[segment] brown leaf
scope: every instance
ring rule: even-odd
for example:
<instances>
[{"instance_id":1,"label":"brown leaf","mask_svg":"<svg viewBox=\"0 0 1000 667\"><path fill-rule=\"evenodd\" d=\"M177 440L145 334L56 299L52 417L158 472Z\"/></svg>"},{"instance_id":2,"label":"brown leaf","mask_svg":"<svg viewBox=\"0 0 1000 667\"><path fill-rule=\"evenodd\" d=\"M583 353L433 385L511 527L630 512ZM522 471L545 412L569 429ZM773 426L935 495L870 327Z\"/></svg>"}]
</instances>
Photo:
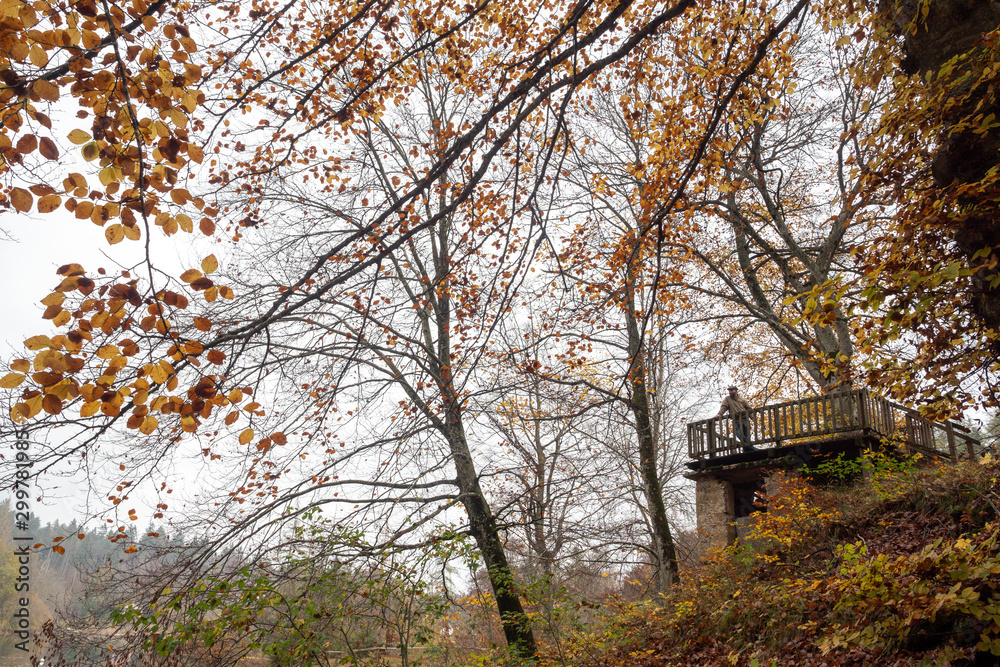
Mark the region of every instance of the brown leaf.
<instances>
[{"instance_id":1,"label":"brown leaf","mask_svg":"<svg viewBox=\"0 0 1000 667\"><path fill-rule=\"evenodd\" d=\"M31 210L33 202L33 197L30 192L21 188L13 188L10 193L10 199L13 206L18 212L26 212Z\"/></svg>"},{"instance_id":2,"label":"brown leaf","mask_svg":"<svg viewBox=\"0 0 1000 667\"><path fill-rule=\"evenodd\" d=\"M45 411L50 414L56 415L61 414L62 404L58 397L51 394L46 394L42 402L42 406Z\"/></svg>"},{"instance_id":3,"label":"brown leaf","mask_svg":"<svg viewBox=\"0 0 1000 667\"><path fill-rule=\"evenodd\" d=\"M35 151L38 146L37 137L31 133L20 138L15 146L16 150L20 153L27 154Z\"/></svg>"},{"instance_id":4,"label":"brown leaf","mask_svg":"<svg viewBox=\"0 0 1000 667\"><path fill-rule=\"evenodd\" d=\"M205 290L210 288L215 284L210 278L206 277L201 277L191 282L191 287L196 290Z\"/></svg>"},{"instance_id":5,"label":"brown leaf","mask_svg":"<svg viewBox=\"0 0 1000 667\"><path fill-rule=\"evenodd\" d=\"M44 137L40 140L39 149L42 156L49 160L57 160L59 157L59 151L52 139L48 137Z\"/></svg>"},{"instance_id":6,"label":"brown leaf","mask_svg":"<svg viewBox=\"0 0 1000 667\"><path fill-rule=\"evenodd\" d=\"M44 79L37 79L32 86L32 92L42 99L54 102L60 98L59 90L55 85Z\"/></svg>"}]
</instances>

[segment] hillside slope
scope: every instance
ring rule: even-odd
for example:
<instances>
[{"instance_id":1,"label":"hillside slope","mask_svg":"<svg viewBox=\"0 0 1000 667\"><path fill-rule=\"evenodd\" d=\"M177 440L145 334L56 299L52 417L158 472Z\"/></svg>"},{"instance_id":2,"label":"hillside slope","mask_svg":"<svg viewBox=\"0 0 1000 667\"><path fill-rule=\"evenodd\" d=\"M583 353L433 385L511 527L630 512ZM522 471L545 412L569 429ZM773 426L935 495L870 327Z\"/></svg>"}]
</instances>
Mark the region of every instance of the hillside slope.
<instances>
[{"instance_id":1,"label":"hillside slope","mask_svg":"<svg viewBox=\"0 0 1000 667\"><path fill-rule=\"evenodd\" d=\"M575 638L572 662L582 667L615 666L654 667L694 665L778 666L841 665L997 665L1000 652L1000 581L998 464L989 459L959 466L869 460L855 482L817 489L801 477L785 475L747 540L716 555L687 576L682 588L659 605L619 605L600 625ZM856 466L833 461L821 471L834 479L855 476Z\"/></svg>"}]
</instances>

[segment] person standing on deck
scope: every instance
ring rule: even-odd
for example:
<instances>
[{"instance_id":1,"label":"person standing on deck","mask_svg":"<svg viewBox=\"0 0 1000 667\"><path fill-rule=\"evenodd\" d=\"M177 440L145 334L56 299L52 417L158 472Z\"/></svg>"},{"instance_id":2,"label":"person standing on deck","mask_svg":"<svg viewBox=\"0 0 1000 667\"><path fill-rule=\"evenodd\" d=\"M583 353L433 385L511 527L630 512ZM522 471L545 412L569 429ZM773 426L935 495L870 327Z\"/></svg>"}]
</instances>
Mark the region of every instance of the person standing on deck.
<instances>
[{"instance_id":1,"label":"person standing on deck","mask_svg":"<svg viewBox=\"0 0 1000 667\"><path fill-rule=\"evenodd\" d=\"M716 418L720 418L727 412L731 415L734 425L734 435L743 445L743 451L748 452L757 449L750 444L750 422L747 415L752 408L747 401L738 395L738 390L736 386L728 386L728 396L724 398Z\"/></svg>"}]
</instances>

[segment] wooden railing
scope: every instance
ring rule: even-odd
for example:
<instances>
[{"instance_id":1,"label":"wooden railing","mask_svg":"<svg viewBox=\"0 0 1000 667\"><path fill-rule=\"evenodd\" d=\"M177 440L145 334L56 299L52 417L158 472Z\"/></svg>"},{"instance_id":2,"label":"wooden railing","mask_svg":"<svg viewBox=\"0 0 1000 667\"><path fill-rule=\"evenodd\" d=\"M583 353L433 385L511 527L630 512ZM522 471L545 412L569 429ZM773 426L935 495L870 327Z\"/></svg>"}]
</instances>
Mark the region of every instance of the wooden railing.
<instances>
[{"instance_id":1,"label":"wooden railing","mask_svg":"<svg viewBox=\"0 0 1000 667\"><path fill-rule=\"evenodd\" d=\"M911 452L919 452L957 459L962 456L975 457L977 441L966 427L954 422L932 422L924 419L915 411L870 394L866 388L832 393L753 409L739 416L740 430L746 425L746 433L737 433L737 425L732 415L695 422L688 424L689 456L694 459L712 458L740 452L746 444L759 449L772 447L801 445L852 436L887 439Z\"/></svg>"}]
</instances>

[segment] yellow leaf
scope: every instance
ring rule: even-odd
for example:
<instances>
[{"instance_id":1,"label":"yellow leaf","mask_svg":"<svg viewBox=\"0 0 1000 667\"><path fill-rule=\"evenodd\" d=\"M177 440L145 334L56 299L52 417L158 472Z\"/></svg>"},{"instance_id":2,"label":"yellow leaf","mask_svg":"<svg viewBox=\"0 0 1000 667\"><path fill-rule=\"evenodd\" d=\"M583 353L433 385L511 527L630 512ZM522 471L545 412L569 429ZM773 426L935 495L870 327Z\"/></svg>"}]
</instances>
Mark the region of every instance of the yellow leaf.
<instances>
[{"instance_id":1,"label":"yellow leaf","mask_svg":"<svg viewBox=\"0 0 1000 667\"><path fill-rule=\"evenodd\" d=\"M41 300L41 303L46 306L61 305L65 299L65 294L58 292L51 293Z\"/></svg>"},{"instance_id":2,"label":"yellow leaf","mask_svg":"<svg viewBox=\"0 0 1000 667\"><path fill-rule=\"evenodd\" d=\"M38 67L43 67L47 64L49 59L47 54L44 49L37 44L34 44L29 51L29 58L32 64Z\"/></svg>"},{"instance_id":3,"label":"yellow leaf","mask_svg":"<svg viewBox=\"0 0 1000 667\"><path fill-rule=\"evenodd\" d=\"M70 312L66 310L62 310L53 318L52 322L54 326L59 327L69 322L71 318Z\"/></svg>"},{"instance_id":4,"label":"yellow leaf","mask_svg":"<svg viewBox=\"0 0 1000 667\"><path fill-rule=\"evenodd\" d=\"M11 389L20 385L25 380L25 375L21 373L8 373L0 379L0 388Z\"/></svg>"},{"instance_id":5,"label":"yellow leaf","mask_svg":"<svg viewBox=\"0 0 1000 667\"><path fill-rule=\"evenodd\" d=\"M172 200L175 204L182 205L186 204L191 198L190 193L185 189L173 189L170 194Z\"/></svg>"},{"instance_id":6,"label":"yellow leaf","mask_svg":"<svg viewBox=\"0 0 1000 667\"><path fill-rule=\"evenodd\" d=\"M24 344L28 349L33 351L40 350L52 347L52 343L48 336L41 335L31 337L24 341Z\"/></svg>"},{"instance_id":7,"label":"yellow leaf","mask_svg":"<svg viewBox=\"0 0 1000 667\"><path fill-rule=\"evenodd\" d=\"M105 236L110 244L116 244L122 241L125 235L124 229L121 224L116 223L107 227L105 231Z\"/></svg>"},{"instance_id":8,"label":"yellow leaf","mask_svg":"<svg viewBox=\"0 0 1000 667\"><path fill-rule=\"evenodd\" d=\"M16 359L12 361L11 366L12 369L19 372L26 372L31 369L31 365L29 361L25 359Z\"/></svg>"},{"instance_id":9,"label":"yellow leaf","mask_svg":"<svg viewBox=\"0 0 1000 667\"><path fill-rule=\"evenodd\" d=\"M254 430L249 428L240 433L239 440L240 444L245 445L249 443L253 439L254 435Z\"/></svg>"},{"instance_id":10,"label":"yellow leaf","mask_svg":"<svg viewBox=\"0 0 1000 667\"><path fill-rule=\"evenodd\" d=\"M202 271L207 275L212 273L218 269L218 261L214 254L213 254L203 259L202 264L201 262Z\"/></svg>"},{"instance_id":11,"label":"yellow leaf","mask_svg":"<svg viewBox=\"0 0 1000 667\"><path fill-rule=\"evenodd\" d=\"M199 271L195 269L190 269L183 272L180 277L181 280L187 283L191 283L199 278L203 277L203 274Z\"/></svg>"},{"instance_id":12,"label":"yellow leaf","mask_svg":"<svg viewBox=\"0 0 1000 667\"><path fill-rule=\"evenodd\" d=\"M168 379L168 375L165 369L161 366L157 364L152 364L149 369L148 372L153 381L158 384L163 384Z\"/></svg>"},{"instance_id":13,"label":"yellow leaf","mask_svg":"<svg viewBox=\"0 0 1000 667\"><path fill-rule=\"evenodd\" d=\"M109 165L101 170L99 173L99 179L102 184L106 186L118 181L121 179L122 174L121 170L113 165Z\"/></svg>"},{"instance_id":14,"label":"yellow leaf","mask_svg":"<svg viewBox=\"0 0 1000 667\"><path fill-rule=\"evenodd\" d=\"M123 225L124 233L126 238L130 240L136 241L140 239L141 235L141 231L138 225Z\"/></svg>"},{"instance_id":15,"label":"yellow leaf","mask_svg":"<svg viewBox=\"0 0 1000 667\"><path fill-rule=\"evenodd\" d=\"M88 133L81 129L78 128L73 130L69 133L68 138L73 144L82 145L91 141L91 137Z\"/></svg>"},{"instance_id":16,"label":"yellow leaf","mask_svg":"<svg viewBox=\"0 0 1000 667\"><path fill-rule=\"evenodd\" d=\"M146 416L143 420L139 428L140 432L148 435L152 433L156 429L158 425L158 421L155 417L151 416Z\"/></svg>"},{"instance_id":17,"label":"yellow leaf","mask_svg":"<svg viewBox=\"0 0 1000 667\"><path fill-rule=\"evenodd\" d=\"M121 353L118 347L114 345L105 345L98 349L97 354L98 357L105 360L111 359L115 357Z\"/></svg>"}]
</instances>

